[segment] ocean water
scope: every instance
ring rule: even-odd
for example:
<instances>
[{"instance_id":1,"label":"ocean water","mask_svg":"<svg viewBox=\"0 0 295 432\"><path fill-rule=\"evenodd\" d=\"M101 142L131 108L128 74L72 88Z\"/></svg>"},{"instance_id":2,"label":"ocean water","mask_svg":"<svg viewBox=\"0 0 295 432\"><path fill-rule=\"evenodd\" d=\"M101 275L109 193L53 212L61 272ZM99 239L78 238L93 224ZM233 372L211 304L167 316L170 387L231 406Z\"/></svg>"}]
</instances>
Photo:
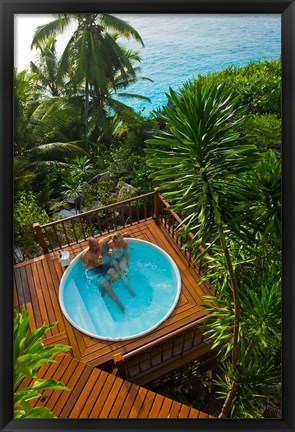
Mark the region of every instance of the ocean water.
<instances>
[{"instance_id":1,"label":"ocean water","mask_svg":"<svg viewBox=\"0 0 295 432\"><path fill-rule=\"evenodd\" d=\"M211 71L219 71L229 66L243 66L252 61L279 59L281 52L281 15L277 14L220 14L186 14L154 14L141 14L137 15L123 14L118 16L130 23L138 32L146 45L142 49L140 44L124 40L125 45L138 51L142 58L140 75L152 79L153 83L146 81L141 81L128 87L128 93L137 93L151 98L151 103L133 99L121 98L135 109L147 115L154 109L167 103L166 93L170 87L177 91L185 81L201 74L205 74Z\"/></svg>"},{"instance_id":2,"label":"ocean water","mask_svg":"<svg viewBox=\"0 0 295 432\"><path fill-rule=\"evenodd\" d=\"M142 58L141 67L141 75L152 79L153 83L146 81L141 81L127 88L128 93L137 93L151 98L151 103L133 99L124 99L131 106L147 115L154 109L167 103L166 93L170 87L176 90L187 80L210 71L218 71L232 65L243 66L251 61L268 60L279 58L281 54L281 14L119 14L115 14L135 27L142 38L146 47L142 48L140 44L131 40L122 39L123 44L131 49L138 50ZM15 18L15 64L20 70L29 66L31 60L35 61L36 52L30 50L33 34L37 26L52 21L53 17L45 14L36 15L18 14ZM63 34L58 36L57 45L58 54L62 52L74 30L75 26L70 26Z\"/></svg>"}]
</instances>

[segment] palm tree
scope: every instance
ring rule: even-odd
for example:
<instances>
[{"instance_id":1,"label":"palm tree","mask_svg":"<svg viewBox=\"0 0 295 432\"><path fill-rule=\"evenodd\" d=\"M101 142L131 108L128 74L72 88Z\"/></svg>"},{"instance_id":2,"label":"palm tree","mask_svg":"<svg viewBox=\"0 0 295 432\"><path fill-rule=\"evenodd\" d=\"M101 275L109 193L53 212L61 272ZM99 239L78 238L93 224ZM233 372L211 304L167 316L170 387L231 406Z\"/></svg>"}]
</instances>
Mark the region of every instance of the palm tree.
<instances>
[{"instance_id":1,"label":"palm tree","mask_svg":"<svg viewBox=\"0 0 295 432\"><path fill-rule=\"evenodd\" d=\"M65 178L62 185L62 194L64 198L69 199L74 199L75 211L77 215L78 207L78 199L83 191L84 182L77 176L72 177L68 176L70 177Z\"/></svg>"},{"instance_id":2,"label":"palm tree","mask_svg":"<svg viewBox=\"0 0 295 432\"><path fill-rule=\"evenodd\" d=\"M48 39L40 41L37 46L40 52L37 64L33 62L30 63L30 67L32 72L38 75L38 89L45 93L45 94L49 92L53 97L61 96L61 90L63 87L63 82L61 86L57 79L59 67L59 63L58 59L56 55L56 39L53 37L49 37Z\"/></svg>"},{"instance_id":3,"label":"palm tree","mask_svg":"<svg viewBox=\"0 0 295 432\"><path fill-rule=\"evenodd\" d=\"M238 101L225 86L217 83L203 84L203 79L193 82L187 82L178 96L171 88L167 96L169 103L159 115L166 125L166 131L156 131L155 138L145 141L154 147L146 150L149 156L148 164L153 170L151 176L157 181L164 196L171 204L171 209L180 214L184 219L180 229L194 234L191 244L194 253L198 252L200 244L220 242L225 258L234 305L233 339L232 350L232 366L235 371L237 365L240 310L239 289L228 246L227 231L232 227L238 232L236 206L243 197L241 188L236 179L240 174L253 168L259 156L255 146L240 143L239 128L243 118L244 109L238 106ZM220 417L227 417L236 391L236 382L229 390Z\"/></svg>"},{"instance_id":4,"label":"palm tree","mask_svg":"<svg viewBox=\"0 0 295 432\"><path fill-rule=\"evenodd\" d=\"M89 177L89 175L94 173L93 165L91 164L90 159L86 157L88 156L83 155L85 156L76 156L68 165L69 172L70 172L72 177L77 177L82 181L86 181L87 177Z\"/></svg>"},{"instance_id":5,"label":"palm tree","mask_svg":"<svg viewBox=\"0 0 295 432\"><path fill-rule=\"evenodd\" d=\"M117 35L112 36L109 32L117 32L121 37L134 38L143 45L143 42L140 36L134 28L124 21L116 17L106 14L99 14L80 14L76 15L64 14L60 15L53 21L43 26L38 27L35 33L32 43L32 47L38 46L41 41L62 31L75 20L77 26L64 51L61 58L59 77L68 75L72 84L77 87L82 83L84 84L84 139L86 143L88 139L88 126L87 128L89 105L89 92L92 86L96 89L96 94L102 93L107 94L109 83L115 85L115 76L118 70L127 81L130 76L135 76L135 72L131 62L120 45L116 41Z\"/></svg>"},{"instance_id":6,"label":"palm tree","mask_svg":"<svg viewBox=\"0 0 295 432\"><path fill-rule=\"evenodd\" d=\"M134 65L134 71L136 75L126 76L125 73L122 78L122 73L119 69L115 74L115 83L109 83L107 92L105 93L100 89L98 95L94 86L91 90L90 97L89 112L92 124L94 125L94 130L98 136L97 141L104 146L108 148L111 144L118 131L126 126L126 118L135 117L135 113L133 109L124 102L124 99L140 99L150 102L149 98L145 96L128 92L126 90L128 86L139 81L147 80L152 82L152 80L146 77L137 75L140 72L141 68ZM128 59L133 63L142 61L137 51L126 50L122 47Z\"/></svg>"},{"instance_id":7,"label":"palm tree","mask_svg":"<svg viewBox=\"0 0 295 432\"><path fill-rule=\"evenodd\" d=\"M25 157L32 163L56 161L64 162L66 157L84 153L79 140L69 142L67 136L68 124L74 120L78 121L75 107L68 103L67 100L59 97L40 99L37 90L38 75L30 73L25 70L19 73L15 70L14 80L15 96L14 100L15 106L14 153L15 157Z\"/></svg>"}]
</instances>

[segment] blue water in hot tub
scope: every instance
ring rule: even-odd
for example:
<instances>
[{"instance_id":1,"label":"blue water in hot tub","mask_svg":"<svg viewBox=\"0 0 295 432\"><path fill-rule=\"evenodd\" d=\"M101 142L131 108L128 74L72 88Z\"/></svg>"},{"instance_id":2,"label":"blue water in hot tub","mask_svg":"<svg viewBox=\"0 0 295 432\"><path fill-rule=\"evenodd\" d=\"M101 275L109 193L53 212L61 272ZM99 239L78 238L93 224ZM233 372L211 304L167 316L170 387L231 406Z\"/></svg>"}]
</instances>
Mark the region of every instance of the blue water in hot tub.
<instances>
[{"instance_id":1,"label":"blue water in hot tub","mask_svg":"<svg viewBox=\"0 0 295 432\"><path fill-rule=\"evenodd\" d=\"M135 293L135 298L130 294L127 287L121 279L112 283L113 290L125 308L125 312L122 312L115 302L106 294L102 296L98 282L98 276L94 270L85 270L80 257L76 258L64 274L61 284L60 300L63 311L73 325L91 336L106 339L125 339L139 336L153 329L171 313L177 302L180 291L180 278L178 269L172 259L161 249L147 242L139 240L128 240L130 252L128 280Z\"/></svg>"}]
</instances>

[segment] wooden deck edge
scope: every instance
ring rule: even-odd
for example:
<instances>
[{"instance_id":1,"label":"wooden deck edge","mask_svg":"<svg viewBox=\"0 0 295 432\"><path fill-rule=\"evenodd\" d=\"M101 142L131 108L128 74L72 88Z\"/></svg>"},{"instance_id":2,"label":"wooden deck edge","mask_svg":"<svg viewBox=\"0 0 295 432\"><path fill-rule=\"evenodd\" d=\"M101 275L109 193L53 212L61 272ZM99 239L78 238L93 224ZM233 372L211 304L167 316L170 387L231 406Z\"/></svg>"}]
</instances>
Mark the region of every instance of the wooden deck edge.
<instances>
[{"instance_id":1,"label":"wooden deck edge","mask_svg":"<svg viewBox=\"0 0 295 432\"><path fill-rule=\"evenodd\" d=\"M136 384L141 386L146 384L172 371L173 370L186 364L193 360L197 360L209 353L211 349L211 345L205 342L204 342L192 350L184 355L180 355L178 356L156 365L153 367L148 369L140 374L140 376L127 377L127 381L128 380Z\"/></svg>"}]
</instances>

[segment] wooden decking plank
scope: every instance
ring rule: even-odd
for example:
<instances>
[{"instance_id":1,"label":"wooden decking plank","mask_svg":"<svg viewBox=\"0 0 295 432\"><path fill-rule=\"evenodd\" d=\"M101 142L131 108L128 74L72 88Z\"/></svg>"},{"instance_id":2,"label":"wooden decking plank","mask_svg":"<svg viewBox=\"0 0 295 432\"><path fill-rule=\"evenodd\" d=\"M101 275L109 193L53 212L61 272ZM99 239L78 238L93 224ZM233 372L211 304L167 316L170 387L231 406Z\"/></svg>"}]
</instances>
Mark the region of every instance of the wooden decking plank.
<instances>
[{"instance_id":1,"label":"wooden decking plank","mask_svg":"<svg viewBox=\"0 0 295 432\"><path fill-rule=\"evenodd\" d=\"M96 401L92 411L91 412L91 416L98 417L100 417L100 413L104 406L108 398L109 394L116 379L117 378L113 375L109 374L108 373L105 381L102 387L98 397ZM106 374L106 371L101 373Z\"/></svg>"},{"instance_id":2,"label":"wooden decking plank","mask_svg":"<svg viewBox=\"0 0 295 432\"><path fill-rule=\"evenodd\" d=\"M63 391L59 393L59 397L53 409L53 412L58 418L67 400L71 398L71 395L74 388L79 377L82 373L86 366L82 363L78 362L75 358L71 358L71 361L63 377L63 384L67 386L71 391L69 392Z\"/></svg>"},{"instance_id":3,"label":"wooden decking plank","mask_svg":"<svg viewBox=\"0 0 295 432\"><path fill-rule=\"evenodd\" d=\"M58 366L56 371L52 374L52 379L54 375L54 379L60 382L65 385L64 380L64 376L67 370L71 367L70 365L71 361L71 357L67 356L63 356L61 361L58 362ZM57 390L55 391L48 391L47 394L44 394L47 398L45 405L52 411L57 402L62 392Z\"/></svg>"},{"instance_id":4,"label":"wooden decking plank","mask_svg":"<svg viewBox=\"0 0 295 432\"><path fill-rule=\"evenodd\" d=\"M69 345L70 342L69 341L68 335L65 331L63 332L53 336L47 337L43 342L45 346L56 344L62 344Z\"/></svg>"},{"instance_id":5,"label":"wooden decking plank","mask_svg":"<svg viewBox=\"0 0 295 432\"><path fill-rule=\"evenodd\" d=\"M119 393L123 383L123 380L116 378L113 383L111 390L99 414L100 419L101 418L108 418L111 410L113 406L116 402L117 401L117 397Z\"/></svg>"},{"instance_id":6,"label":"wooden decking plank","mask_svg":"<svg viewBox=\"0 0 295 432\"><path fill-rule=\"evenodd\" d=\"M181 404L177 401L173 400L169 414L169 418L178 418L181 407Z\"/></svg>"},{"instance_id":7,"label":"wooden decking plank","mask_svg":"<svg viewBox=\"0 0 295 432\"><path fill-rule=\"evenodd\" d=\"M85 350L85 345L83 337L83 334L77 330L66 320L65 321L65 327L69 337L70 344L72 348L75 358L80 359L82 356Z\"/></svg>"},{"instance_id":8,"label":"wooden decking plank","mask_svg":"<svg viewBox=\"0 0 295 432\"><path fill-rule=\"evenodd\" d=\"M165 398L160 411L158 415L159 418L168 418L168 417L171 407L173 400L169 398Z\"/></svg>"},{"instance_id":9,"label":"wooden decking plank","mask_svg":"<svg viewBox=\"0 0 295 432\"><path fill-rule=\"evenodd\" d=\"M63 268L59 260L60 259L55 259L52 261L55 268L55 269L59 283L60 283L62 277L65 271L64 266ZM58 291L59 293L59 288Z\"/></svg>"},{"instance_id":10,"label":"wooden decking plank","mask_svg":"<svg viewBox=\"0 0 295 432\"><path fill-rule=\"evenodd\" d=\"M19 302L19 294L17 289L16 272L14 272L13 279L13 286L14 284L13 293L13 307L18 311L22 310L21 309L21 304Z\"/></svg>"},{"instance_id":11,"label":"wooden decking plank","mask_svg":"<svg viewBox=\"0 0 295 432\"><path fill-rule=\"evenodd\" d=\"M191 409L189 406L182 404L181 409L180 409L178 417L181 418L189 418L189 414Z\"/></svg>"},{"instance_id":12,"label":"wooden decking plank","mask_svg":"<svg viewBox=\"0 0 295 432\"><path fill-rule=\"evenodd\" d=\"M164 402L164 396L160 395L161 394L156 394L155 398L151 407L151 409L148 415L148 418L157 418L161 410L163 402Z\"/></svg>"},{"instance_id":13,"label":"wooden decking plank","mask_svg":"<svg viewBox=\"0 0 295 432\"><path fill-rule=\"evenodd\" d=\"M200 411L193 408L192 407L189 414L189 418L199 418L200 412Z\"/></svg>"},{"instance_id":14,"label":"wooden decking plank","mask_svg":"<svg viewBox=\"0 0 295 432\"><path fill-rule=\"evenodd\" d=\"M39 292L43 294L44 298L44 307L47 313L47 320L46 324L55 322L55 315L52 304L51 300L51 296L48 287L46 278L43 264L45 260L41 261L37 261L36 263L36 267L38 274L40 278ZM57 334L58 330L57 330L56 326L47 333L47 336Z\"/></svg>"},{"instance_id":15,"label":"wooden decking plank","mask_svg":"<svg viewBox=\"0 0 295 432\"><path fill-rule=\"evenodd\" d=\"M59 361L55 361L54 363L50 363L38 371L38 379L51 379L53 376L55 380L57 375L60 364ZM44 406L45 404L42 399L47 400L48 398L52 393L52 391L47 390L43 390L45 391L42 391L42 398L38 399L36 399L35 404L37 406Z\"/></svg>"},{"instance_id":16,"label":"wooden decking plank","mask_svg":"<svg viewBox=\"0 0 295 432\"><path fill-rule=\"evenodd\" d=\"M144 402L148 390L140 386L138 392L131 409L129 413L128 418L138 418L139 413Z\"/></svg>"},{"instance_id":17,"label":"wooden decking plank","mask_svg":"<svg viewBox=\"0 0 295 432\"><path fill-rule=\"evenodd\" d=\"M76 382L72 386L71 397L67 399L67 400L59 416L60 417L69 418L71 412L85 384L85 383L88 379L90 374L91 374L92 368L86 367L84 365L84 368L81 374L77 376L75 371L74 377Z\"/></svg>"},{"instance_id":18,"label":"wooden decking plank","mask_svg":"<svg viewBox=\"0 0 295 432\"><path fill-rule=\"evenodd\" d=\"M138 418L147 418L149 414L150 410L156 396L156 393L153 392L149 390L148 391L145 398L144 403L138 415Z\"/></svg>"},{"instance_id":19,"label":"wooden decking plank","mask_svg":"<svg viewBox=\"0 0 295 432\"><path fill-rule=\"evenodd\" d=\"M52 284L57 298L58 298L59 290L60 280L57 273L56 268L55 262L57 263L58 261L60 267L61 265L58 260L53 260L47 259L49 260L46 260L50 273Z\"/></svg>"},{"instance_id":20,"label":"wooden decking plank","mask_svg":"<svg viewBox=\"0 0 295 432\"><path fill-rule=\"evenodd\" d=\"M34 262L30 264L35 290L37 298L37 304L35 305L36 309L38 306L40 310L40 314L42 318L42 323L49 324L50 322L47 310L46 303L45 294L41 286L40 275L39 269L40 270L41 269L40 265L38 266L37 267L37 262ZM45 335L48 337L53 334L51 330Z\"/></svg>"},{"instance_id":21,"label":"wooden decking plank","mask_svg":"<svg viewBox=\"0 0 295 432\"><path fill-rule=\"evenodd\" d=\"M92 413L101 390L107 378L107 374L103 373L100 373L99 378L99 379L95 384L88 398L86 403L83 408L83 409L80 414L81 419L82 418L89 418L93 417L96 418L96 415Z\"/></svg>"},{"instance_id":22,"label":"wooden decking plank","mask_svg":"<svg viewBox=\"0 0 295 432\"><path fill-rule=\"evenodd\" d=\"M71 418L76 418L80 417L80 414L84 407L92 390L95 385L97 380L101 374L101 371L95 368L91 371L91 373L80 394L69 416Z\"/></svg>"},{"instance_id":23,"label":"wooden decking plank","mask_svg":"<svg viewBox=\"0 0 295 432\"><path fill-rule=\"evenodd\" d=\"M210 415L201 411L199 411L199 418L208 418L209 416Z\"/></svg>"},{"instance_id":24,"label":"wooden decking plank","mask_svg":"<svg viewBox=\"0 0 295 432\"><path fill-rule=\"evenodd\" d=\"M96 384L95 391L96 395L95 402L93 405L88 408L89 412L89 417L92 418L97 418L99 413L101 409L101 406L103 402L101 396L101 394L108 378L108 374L106 372L102 372L100 375L100 379L98 383Z\"/></svg>"},{"instance_id":25,"label":"wooden decking plank","mask_svg":"<svg viewBox=\"0 0 295 432\"><path fill-rule=\"evenodd\" d=\"M29 288L32 302L32 306L35 320L35 324L36 328L42 326L43 322L39 306L38 298L34 281L31 265L30 266L26 266L26 274L28 282L28 286Z\"/></svg>"},{"instance_id":26,"label":"wooden decking plank","mask_svg":"<svg viewBox=\"0 0 295 432\"><path fill-rule=\"evenodd\" d=\"M109 418L118 418L118 415L124 403L132 383L128 381L122 380L122 385L120 389L120 393L119 393L115 404L113 405L109 414Z\"/></svg>"},{"instance_id":27,"label":"wooden decking plank","mask_svg":"<svg viewBox=\"0 0 295 432\"><path fill-rule=\"evenodd\" d=\"M130 387L120 411L118 415L118 418L128 418L133 404L138 392L139 388L137 385L133 384Z\"/></svg>"},{"instance_id":28,"label":"wooden decking plank","mask_svg":"<svg viewBox=\"0 0 295 432\"><path fill-rule=\"evenodd\" d=\"M14 274L15 278L15 282L17 289L17 291L18 303L21 311L22 306L25 305L25 299L24 295L22 282L21 277L21 267L16 268Z\"/></svg>"},{"instance_id":29,"label":"wooden decking plank","mask_svg":"<svg viewBox=\"0 0 295 432\"><path fill-rule=\"evenodd\" d=\"M58 322L57 326L53 327L52 332L53 330L53 334L57 334L59 331L59 322L62 322L63 318L61 316L61 312L59 303L57 298L52 276L51 271L48 260L45 260L42 262L44 270L45 280L47 284L48 296L50 299L50 308L52 315L51 322Z\"/></svg>"}]
</instances>

